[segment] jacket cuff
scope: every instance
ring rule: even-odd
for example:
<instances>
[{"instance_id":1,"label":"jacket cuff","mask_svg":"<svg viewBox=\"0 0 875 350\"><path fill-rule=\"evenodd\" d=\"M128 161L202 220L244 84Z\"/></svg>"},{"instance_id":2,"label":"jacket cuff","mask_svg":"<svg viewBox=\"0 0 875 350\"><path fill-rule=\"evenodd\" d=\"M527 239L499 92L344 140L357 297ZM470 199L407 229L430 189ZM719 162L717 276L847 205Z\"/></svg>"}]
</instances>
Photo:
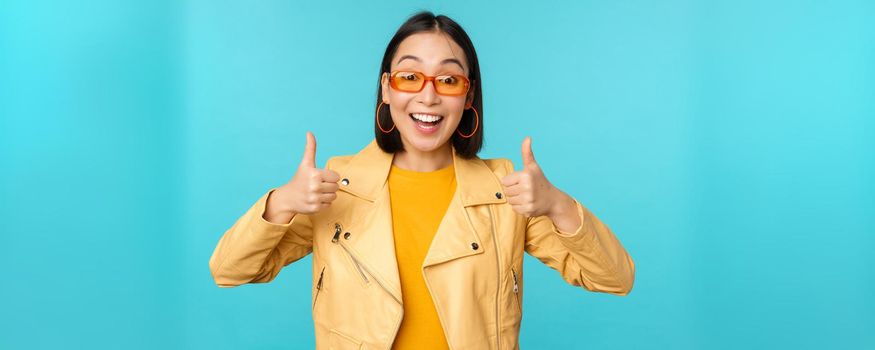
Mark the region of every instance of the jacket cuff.
<instances>
[{"instance_id":1,"label":"jacket cuff","mask_svg":"<svg viewBox=\"0 0 875 350\"><path fill-rule=\"evenodd\" d=\"M560 241L569 249L588 251L588 250L593 249L596 244L598 239L595 230L591 228L591 226L587 219L588 215L588 210L580 204L580 202L575 199L574 201L577 208L578 216L580 220L580 226L573 232L567 232L560 230L551 222L554 234L560 237Z\"/></svg>"},{"instance_id":2,"label":"jacket cuff","mask_svg":"<svg viewBox=\"0 0 875 350\"><path fill-rule=\"evenodd\" d=\"M568 232L559 229L550 219L552 229L553 227L553 232L558 235L564 237L572 237L577 236L583 234L584 230L585 222L585 216L583 208L581 204L575 199L573 199L575 204L576 210L580 223L576 231Z\"/></svg>"}]
</instances>

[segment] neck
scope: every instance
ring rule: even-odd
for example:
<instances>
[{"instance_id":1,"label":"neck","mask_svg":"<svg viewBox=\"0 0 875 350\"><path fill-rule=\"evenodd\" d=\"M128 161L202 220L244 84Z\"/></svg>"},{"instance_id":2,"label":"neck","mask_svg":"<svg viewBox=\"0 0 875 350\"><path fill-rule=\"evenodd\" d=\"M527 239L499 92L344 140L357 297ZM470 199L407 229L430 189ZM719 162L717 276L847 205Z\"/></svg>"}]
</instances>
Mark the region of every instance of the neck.
<instances>
[{"instance_id":1,"label":"neck","mask_svg":"<svg viewBox=\"0 0 875 350\"><path fill-rule=\"evenodd\" d=\"M430 151L422 151L410 146L405 146L405 150L395 154L392 164L402 169L421 172L429 172L438 170L447 167L453 163L452 149L448 141L437 149Z\"/></svg>"}]
</instances>

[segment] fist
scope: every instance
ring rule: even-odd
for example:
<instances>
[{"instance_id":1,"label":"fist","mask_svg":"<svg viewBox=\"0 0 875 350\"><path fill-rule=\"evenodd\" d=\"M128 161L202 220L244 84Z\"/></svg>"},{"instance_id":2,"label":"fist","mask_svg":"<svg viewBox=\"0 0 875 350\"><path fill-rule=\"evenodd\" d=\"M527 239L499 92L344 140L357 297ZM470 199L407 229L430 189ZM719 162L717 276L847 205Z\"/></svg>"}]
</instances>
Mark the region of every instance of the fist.
<instances>
[{"instance_id":1,"label":"fist","mask_svg":"<svg viewBox=\"0 0 875 350\"><path fill-rule=\"evenodd\" d=\"M307 214L314 214L330 206L337 196L338 184L340 177L335 171L317 168L315 164L316 144L315 136L309 130L306 135L307 139L303 157L292 179L287 183L277 189L278 204L285 212Z\"/></svg>"},{"instance_id":2,"label":"fist","mask_svg":"<svg viewBox=\"0 0 875 350\"><path fill-rule=\"evenodd\" d=\"M522 151L523 169L509 174L501 179L501 183L508 202L514 211L527 217L546 215L551 211L554 197L557 191L553 185L549 182L536 162L531 147L531 137L526 137L522 144Z\"/></svg>"}]
</instances>

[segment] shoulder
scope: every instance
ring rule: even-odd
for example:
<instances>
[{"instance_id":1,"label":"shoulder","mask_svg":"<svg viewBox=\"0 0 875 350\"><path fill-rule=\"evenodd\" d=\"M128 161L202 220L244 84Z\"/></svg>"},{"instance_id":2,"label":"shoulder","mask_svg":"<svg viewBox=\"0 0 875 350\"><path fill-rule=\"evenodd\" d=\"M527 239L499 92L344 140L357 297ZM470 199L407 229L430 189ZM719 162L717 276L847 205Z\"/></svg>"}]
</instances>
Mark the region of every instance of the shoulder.
<instances>
[{"instance_id":1,"label":"shoulder","mask_svg":"<svg viewBox=\"0 0 875 350\"><path fill-rule=\"evenodd\" d=\"M481 159L488 169L489 168L499 179L513 172L514 168L513 164L511 160L507 158L491 158L489 159Z\"/></svg>"},{"instance_id":2,"label":"shoulder","mask_svg":"<svg viewBox=\"0 0 875 350\"><path fill-rule=\"evenodd\" d=\"M333 156L329 158L326 162L325 168L328 169L333 170L345 167L355 155L339 155L337 156Z\"/></svg>"},{"instance_id":3,"label":"shoulder","mask_svg":"<svg viewBox=\"0 0 875 350\"><path fill-rule=\"evenodd\" d=\"M329 158L326 163L326 168L333 170L342 169L348 166L365 167L369 167L374 164L383 164L386 160L391 158L391 154L384 152L378 145L375 139L362 148L357 153L351 154L333 156Z\"/></svg>"}]
</instances>

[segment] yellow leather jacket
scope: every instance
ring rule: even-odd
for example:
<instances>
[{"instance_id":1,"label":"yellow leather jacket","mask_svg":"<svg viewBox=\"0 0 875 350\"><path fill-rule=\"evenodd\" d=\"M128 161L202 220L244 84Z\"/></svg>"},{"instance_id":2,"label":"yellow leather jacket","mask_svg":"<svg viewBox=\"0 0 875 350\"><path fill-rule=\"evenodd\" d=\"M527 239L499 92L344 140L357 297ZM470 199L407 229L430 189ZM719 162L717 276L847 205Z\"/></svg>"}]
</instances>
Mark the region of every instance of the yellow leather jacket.
<instances>
[{"instance_id":1,"label":"yellow leather jacket","mask_svg":"<svg viewBox=\"0 0 875 350\"><path fill-rule=\"evenodd\" d=\"M627 296L633 286L635 270L633 261L610 229L575 199L582 224L577 232L561 233L546 216L526 218L513 211L503 195L499 179L513 171L513 164L507 159L463 159L453 151L457 188L423 263L422 271L451 349L517 349L522 312L523 278L523 252L528 253L559 272L567 283L593 291ZM269 190L221 238L208 263L217 286L230 287L248 283L264 283L272 280L285 266L313 252L312 299L316 349L390 349L403 316L401 290L394 248L387 178L394 154L383 152L374 140L356 155L331 157L325 167L339 173L342 178L337 198L329 208L312 215L298 214L286 225L269 223L262 217Z\"/></svg>"}]
</instances>

